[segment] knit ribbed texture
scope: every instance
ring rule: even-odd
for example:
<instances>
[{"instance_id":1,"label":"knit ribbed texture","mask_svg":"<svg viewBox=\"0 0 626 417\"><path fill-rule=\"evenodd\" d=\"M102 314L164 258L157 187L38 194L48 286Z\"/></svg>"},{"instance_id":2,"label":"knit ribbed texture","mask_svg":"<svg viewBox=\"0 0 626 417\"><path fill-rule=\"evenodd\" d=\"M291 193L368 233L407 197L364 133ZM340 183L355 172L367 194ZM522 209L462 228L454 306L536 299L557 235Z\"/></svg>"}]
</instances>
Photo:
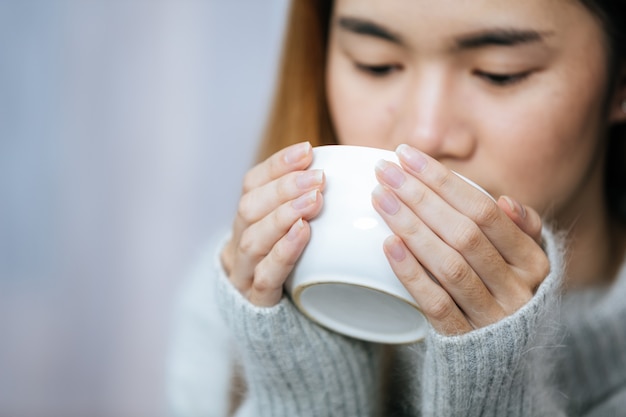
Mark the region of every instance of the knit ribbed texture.
<instances>
[{"instance_id":1,"label":"knit ribbed texture","mask_svg":"<svg viewBox=\"0 0 626 417\"><path fill-rule=\"evenodd\" d=\"M561 310L560 290L565 258L558 239L546 232L544 246L551 263L551 271L530 302L514 314L495 324L463 335L448 337L430 331L424 343L394 347L397 354L388 373L392 380L386 388L392 390L383 416L613 416L626 415L626 271L622 271L618 280L609 292L578 298L574 295L567 297ZM222 315L241 353L249 391L240 415L281 417L314 416L360 417L373 415L383 400L381 390L380 348L375 345L346 338L323 329L302 316L287 298L272 308L255 308L231 286L217 264L216 270L206 273L216 284L216 293Z\"/></svg>"},{"instance_id":2,"label":"knit ribbed texture","mask_svg":"<svg viewBox=\"0 0 626 417\"><path fill-rule=\"evenodd\" d=\"M557 323L559 285L561 281L563 269L563 252L552 237L546 235L544 239L546 252L550 258L551 272L538 289L532 300L515 313L495 324L458 336L443 336L431 330L427 343L422 386L422 412L424 416L478 416L489 417L560 416L558 398L546 395L554 381L546 380L555 361L549 359L554 355L559 335Z\"/></svg>"},{"instance_id":3,"label":"knit ribbed texture","mask_svg":"<svg viewBox=\"0 0 626 417\"><path fill-rule=\"evenodd\" d=\"M314 416L375 416L380 403L380 346L374 345L333 334L313 323L300 314L286 297L277 306L270 308L260 308L252 305L221 275L218 281L219 306L236 339L240 342L249 389L246 407L254 416L283 417Z\"/></svg>"},{"instance_id":4,"label":"knit ribbed texture","mask_svg":"<svg viewBox=\"0 0 626 417\"><path fill-rule=\"evenodd\" d=\"M562 350L560 359L559 378L563 383L563 390L569 401L569 410L571 415L598 415L615 416L626 415L626 265L624 265L610 291L600 289L595 292L577 292L566 297L563 307L563 321L568 331L564 343L568 348Z\"/></svg>"}]
</instances>

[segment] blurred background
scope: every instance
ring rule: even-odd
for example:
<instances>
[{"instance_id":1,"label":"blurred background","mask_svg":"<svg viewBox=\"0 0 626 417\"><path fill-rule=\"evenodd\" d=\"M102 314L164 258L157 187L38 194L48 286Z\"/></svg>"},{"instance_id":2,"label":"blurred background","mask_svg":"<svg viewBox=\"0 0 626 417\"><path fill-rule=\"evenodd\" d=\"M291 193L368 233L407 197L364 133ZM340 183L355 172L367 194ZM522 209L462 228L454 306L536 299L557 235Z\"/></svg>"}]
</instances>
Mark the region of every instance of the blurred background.
<instances>
[{"instance_id":1,"label":"blurred background","mask_svg":"<svg viewBox=\"0 0 626 417\"><path fill-rule=\"evenodd\" d=\"M230 225L244 173L252 161L270 99L287 0L0 0L0 417L65 416L158 417L167 415L164 386L164 363L169 341L171 309L177 290L213 231Z\"/></svg>"}]
</instances>

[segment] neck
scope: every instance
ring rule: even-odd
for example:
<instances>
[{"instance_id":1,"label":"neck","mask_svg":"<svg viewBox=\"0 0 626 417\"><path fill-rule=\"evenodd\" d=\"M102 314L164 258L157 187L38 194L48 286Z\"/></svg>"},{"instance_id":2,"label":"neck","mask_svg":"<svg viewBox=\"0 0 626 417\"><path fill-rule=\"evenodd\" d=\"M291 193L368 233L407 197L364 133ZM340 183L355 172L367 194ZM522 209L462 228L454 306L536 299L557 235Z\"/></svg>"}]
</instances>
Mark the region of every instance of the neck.
<instances>
[{"instance_id":1,"label":"neck","mask_svg":"<svg viewBox=\"0 0 626 417\"><path fill-rule=\"evenodd\" d=\"M613 279L617 271L619 264L614 242L607 224L599 228L595 228L590 225L578 225L569 229L567 278L565 283L567 290L572 290L609 284Z\"/></svg>"},{"instance_id":2,"label":"neck","mask_svg":"<svg viewBox=\"0 0 626 417\"><path fill-rule=\"evenodd\" d=\"M614 280L623 261L626 248L626 231L623 225L609 215L607 207L601 203L591 205L599 207L587 207L577 218L559 222L557 227L567 231L568 243L568 259L567 276L565 284L566 290L571 290L608 285ZM603 202L603 196L599 196L591 201Z\"/></svg>"},{"instance_id":3,"label":"neck","mask_svg":"<svg viewBox=\"0 0 626 417\"><path fill-rule=\"evenodd\" d=\"M553 226L558 230L565 231L567 239L567 271L564 285L566 290L610 285L614 280L623 261L626 248L626 227L611 214L605 193L605 162L604 157L598 156L584 177L580 186L573 192L571 200L558 204L562 209L554 213ZM599 150L599 156L605 153Z\"/></svg>"}]
</instances>

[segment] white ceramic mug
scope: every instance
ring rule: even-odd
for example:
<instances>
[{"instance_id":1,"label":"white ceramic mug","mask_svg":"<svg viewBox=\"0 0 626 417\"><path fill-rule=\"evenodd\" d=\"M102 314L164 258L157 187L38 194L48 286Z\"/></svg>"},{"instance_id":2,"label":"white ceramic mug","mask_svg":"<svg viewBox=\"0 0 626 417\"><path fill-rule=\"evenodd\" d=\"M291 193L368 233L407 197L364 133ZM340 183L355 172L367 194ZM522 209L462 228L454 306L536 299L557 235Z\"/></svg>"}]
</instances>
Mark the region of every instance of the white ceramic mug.
<instances>
[{"instance_id":1,"label":"white ceramic mug","mask_svg":"<svg viewBox=\"0 0 626 417\"><path fill-rule=\"evenodd\" d=\"M311 238L288 280L285 287L297 307L308 317L322 326L351 337L368 341L392 344L410 343L424 339L427 329L427 322L412 297L393 272L383 252L383 242L392 232L372 206L371 194L377 183L374 169L376 162L382 159L398 163L395 152L375 148L341 145L314 147L314 159L309 169L323 169L326 177L326 186L324 192L324 205L321 213L311 221ZM480 189L477 185L464 178L473 185Z\"/></svg>"}]
</instances>

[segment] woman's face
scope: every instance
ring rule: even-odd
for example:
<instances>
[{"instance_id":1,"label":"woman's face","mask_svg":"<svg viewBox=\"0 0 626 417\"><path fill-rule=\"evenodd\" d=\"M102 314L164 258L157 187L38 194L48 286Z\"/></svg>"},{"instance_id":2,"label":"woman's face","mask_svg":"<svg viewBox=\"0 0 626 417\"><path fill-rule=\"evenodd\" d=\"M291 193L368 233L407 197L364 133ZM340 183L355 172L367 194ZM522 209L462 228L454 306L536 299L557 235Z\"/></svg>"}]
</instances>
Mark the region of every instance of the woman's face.
<instances>
[{"instance_id":1,"label":"woman's face","mask_svg":"<svg viewBox=\"0 0 626 417\"><path fill-rule=\"evenodd\" d=\"M332 117L340 143L394 149L399 143L407 143L431 155L452 169L474 180L495 196L509 195L545 214L552 213L570 217L586 209L592 199L602 200L602 171L605 130L610 122L607 106L607 51L601 26L594 16L577 1L563 0L336 0L332 17L327 72L327 91Z\"/></svg>"}]
</instances>

